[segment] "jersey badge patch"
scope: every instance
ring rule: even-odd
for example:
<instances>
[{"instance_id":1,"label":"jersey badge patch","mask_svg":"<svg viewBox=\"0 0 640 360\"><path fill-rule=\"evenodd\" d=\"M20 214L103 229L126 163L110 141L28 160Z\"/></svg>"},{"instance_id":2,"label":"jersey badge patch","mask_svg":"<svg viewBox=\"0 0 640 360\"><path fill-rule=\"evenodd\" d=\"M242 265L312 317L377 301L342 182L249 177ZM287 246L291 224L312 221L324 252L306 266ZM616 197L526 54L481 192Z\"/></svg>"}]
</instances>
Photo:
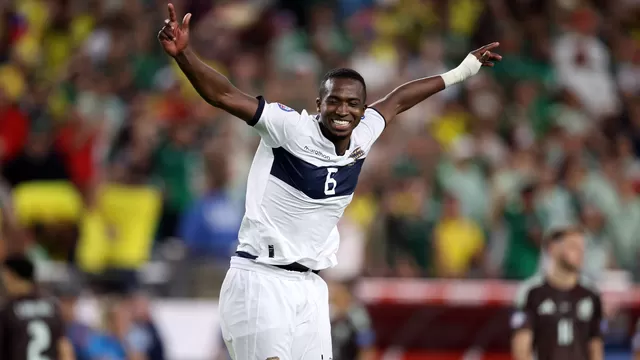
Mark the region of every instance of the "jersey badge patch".
<instances>
[{"instance_id":1,"label":"jersey badge patch","mask_svg":"<svg viewBox=\"0 0 640 360\"><path fill-rule=\"evenodd\" d=\"M517 329L524 325L526 321L526 315L523 311L518 311L513 314L510 321L512 329Z\"/></svg>"},{"instance_id":2,"label":"jersey badge patch","mask_svg":"<svg viewBox=\"0 0 640 360\"><path fill-rule=\"evenodd\" d=\"M358 159L364 156L364 151L359 147L357 147L349 156L350 159L353 159L353 162L348 165L353 165Z\"/></svg>"},{"instance_id":3,"label":"jersey badge patch","mask_svg":"<svg viewBox=\"0 0 640 360\"><path fill-rule=\"evenodd\" d=\"M295 111L295 110L287 106L280 103L278 103L279 108L284 111L287 112L291 112Z\"/></svg>"},{"instance_id":4,"label":"jersey badge patch","mask_svg":"<svg viewBox=\"0 0 640 360\"><path fill-rule=\"evenodd\" d=\"M592 318L594 308L593 303L591 299L587 297L579 301L577 308L578 316L580 320L584 321L588 321Z\"/></svg>"}]
</instances>

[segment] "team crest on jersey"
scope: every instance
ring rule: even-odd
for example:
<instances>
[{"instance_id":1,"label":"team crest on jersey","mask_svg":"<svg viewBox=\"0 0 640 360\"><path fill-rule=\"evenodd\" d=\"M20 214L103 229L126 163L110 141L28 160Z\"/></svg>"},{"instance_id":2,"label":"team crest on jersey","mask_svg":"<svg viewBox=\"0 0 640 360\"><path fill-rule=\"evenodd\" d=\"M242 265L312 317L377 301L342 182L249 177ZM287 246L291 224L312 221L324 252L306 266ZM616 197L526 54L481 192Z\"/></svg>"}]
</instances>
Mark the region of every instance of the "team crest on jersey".
<instances>
[{"instance_id":1,"label":"team crest on jersey","mask_svg":"<svg viewBox=\"0 0 640 360\"><path fill-rule=\"evenodd\" d=\"M353 159L353 162L349 165L353 165L359 158L363 157L365 153L364 152L360 147L357 147L349 156L350 159Z\"/></svg>"},{"instance_id":2,"label":"team crest on jersey","mask_svg":"<svg viewBox=\"0 0 640 360\"><path fill-rule=\"evenodd\" d=\"M592 318L594 308L593 303L591 299L587 297L579 301L577 308L578 316L582 321L588 321Z\"/></svg>"},{"instance_id":3,"label":"team crest on jersey","mask_svg":"<svg viewBox=\"0 0 640 360\"><path fill-rule=\"evenodd\" d=\"M278 104L279 108L284 111L287 112L291 112L295 111L295 110L283 104L279 103ZM268 358L267 360L269 360Z\"/></svg>"}]
</instances>

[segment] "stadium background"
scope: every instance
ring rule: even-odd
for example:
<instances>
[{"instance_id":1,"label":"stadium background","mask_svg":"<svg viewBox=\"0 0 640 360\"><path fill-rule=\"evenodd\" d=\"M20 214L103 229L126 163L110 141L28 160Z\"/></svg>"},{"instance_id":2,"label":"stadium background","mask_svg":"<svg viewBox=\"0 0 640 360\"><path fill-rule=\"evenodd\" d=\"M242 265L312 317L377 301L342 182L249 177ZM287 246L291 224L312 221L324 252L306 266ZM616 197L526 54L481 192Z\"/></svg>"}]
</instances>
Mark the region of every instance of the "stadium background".
<instances>
[{"instance_id":1,"label":"stadium background","mask_svg":"<svg viewBox=\"0 0 640 360\"><path fill-rule=\"evenodd\" d=\"M374 346L384 359L507 359L509 307L517 281L529 276L545 263L537 245L544 231L555 224L582 223L588 234L586 272L601 283L609 323L606 358L628 358L633 327L640 310L640 297L635 283L640 279L640 100L640 1L634 0L297 0L175 0L178 13L192 12L192 46L200 56L243 90L298 109L314 109L319 77L329 68L348 65L364 74L372 101L407 80L440 73L458 64L467 52L486 43L500 40L504 60L494 68L437 95L401 116L402 120L387 129L368 158L353 202L340 224L342 239L338 267L323 273L337 294L354 293L358 301L341 296L342 303L367 306L372 331L358 338L363 347ZM113 332L110 319L120 323L120 338L151 321L158 327L169 359L194 360L222 358L216 311L217 292L235 244L243 203L246 176L258 139L251 128L202 102L154 39L166 16L166 0L0 0L0 158L2 181L1 254L22 250L36 259L42 284L75 308L80 317L69 325L73 336ZM149 360L160 359L149 349Z\"/></svg>"}]
</instances>

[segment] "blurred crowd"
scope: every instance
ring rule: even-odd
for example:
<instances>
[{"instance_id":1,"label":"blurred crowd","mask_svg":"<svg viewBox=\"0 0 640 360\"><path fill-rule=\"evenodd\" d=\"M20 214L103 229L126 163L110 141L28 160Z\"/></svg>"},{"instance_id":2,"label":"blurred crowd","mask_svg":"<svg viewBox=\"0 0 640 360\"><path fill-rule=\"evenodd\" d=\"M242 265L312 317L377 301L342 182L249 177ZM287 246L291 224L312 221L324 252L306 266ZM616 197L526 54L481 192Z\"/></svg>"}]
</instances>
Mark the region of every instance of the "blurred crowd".
<instances>
[{"instance_id":1,"label":"blurred crowd","mask_svg":"<svg viewBox=\"0 0 640 360\"><path fill-rule=\"evenodd\" d=\"M354 201L339 225L342 237L338 267L325 273L331 278L345 281L359 276L494 277L520 280L533 274L541 263L540 239L554 226L582 223L588 237L587 272L596 278L608 269L621 269L640 279L640 161L640 0L334 0L330 1L262 0L175 0L178 14L192 13L192 46L202 59L229 78L240 89L295 108L314 111L320 76L333 67L353 67L366 78L370 103L406 81L443 72L457 65L471 49L498 40L503 61L459 86L445 90L406 113L385 132L366 161ZM243 214L247 172L259 139L249 126L203 102L154 39L166 16L166 0L0 0L0 149L3 252L27 251L37 259L64 261L103 285L112 273L126 292L135 287L136 271L155 258L174 261L179 284L199 281L184 264L224 269L235 248L237 232Z\"/></svg>"},{"instance_id":2,"label":"blurred crowd","mask_svg":"<svg viewBox=\"0 0 640 360\"><path fill-rule=\"evenodd\" d=\"M122 297L106 297L102 300L100 317L94 326L89 326L85 320L78 317L78 299L81 294L79 287L67 286L58 286L53 293L58 297L62 316L66 327L66 335L74 349L75 359L80 360L104 359L149 360L163 360L167 359L164 342L152 317L147 297L142 294L132 294Z\"/></svg>"}]
</instances>

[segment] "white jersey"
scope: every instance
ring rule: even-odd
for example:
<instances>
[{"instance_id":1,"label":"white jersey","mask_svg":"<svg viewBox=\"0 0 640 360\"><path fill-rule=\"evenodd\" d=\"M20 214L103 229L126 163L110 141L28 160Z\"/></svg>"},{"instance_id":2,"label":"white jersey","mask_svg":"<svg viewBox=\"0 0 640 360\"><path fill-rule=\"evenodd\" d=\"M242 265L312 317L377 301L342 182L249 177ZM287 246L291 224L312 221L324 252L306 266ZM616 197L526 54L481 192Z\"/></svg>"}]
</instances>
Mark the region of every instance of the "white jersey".
<instances>
[{"instance_id":1,"label":"white jersey","mask_svg":"<svg viewBox=\"0 0 640 360\"><path fill-rule=\"evenodd\" d=\"M318 118L304 111L300 113L279 103L267 103L260 97L260 104L252 123L261 137L248 177L245 215L240 228L238 250L257 256L256 262L274 265L284 265L296 262L312 269L319 270L331 267L337 263L336 254L339 244L339 234L336 226L352 198L363 163L372 145L385 128L385 120L375 109L367 108L359 125L352 132L349 148L342 156L336 155L334 144L322 135Z\"/></svg>"}]
</instances>

